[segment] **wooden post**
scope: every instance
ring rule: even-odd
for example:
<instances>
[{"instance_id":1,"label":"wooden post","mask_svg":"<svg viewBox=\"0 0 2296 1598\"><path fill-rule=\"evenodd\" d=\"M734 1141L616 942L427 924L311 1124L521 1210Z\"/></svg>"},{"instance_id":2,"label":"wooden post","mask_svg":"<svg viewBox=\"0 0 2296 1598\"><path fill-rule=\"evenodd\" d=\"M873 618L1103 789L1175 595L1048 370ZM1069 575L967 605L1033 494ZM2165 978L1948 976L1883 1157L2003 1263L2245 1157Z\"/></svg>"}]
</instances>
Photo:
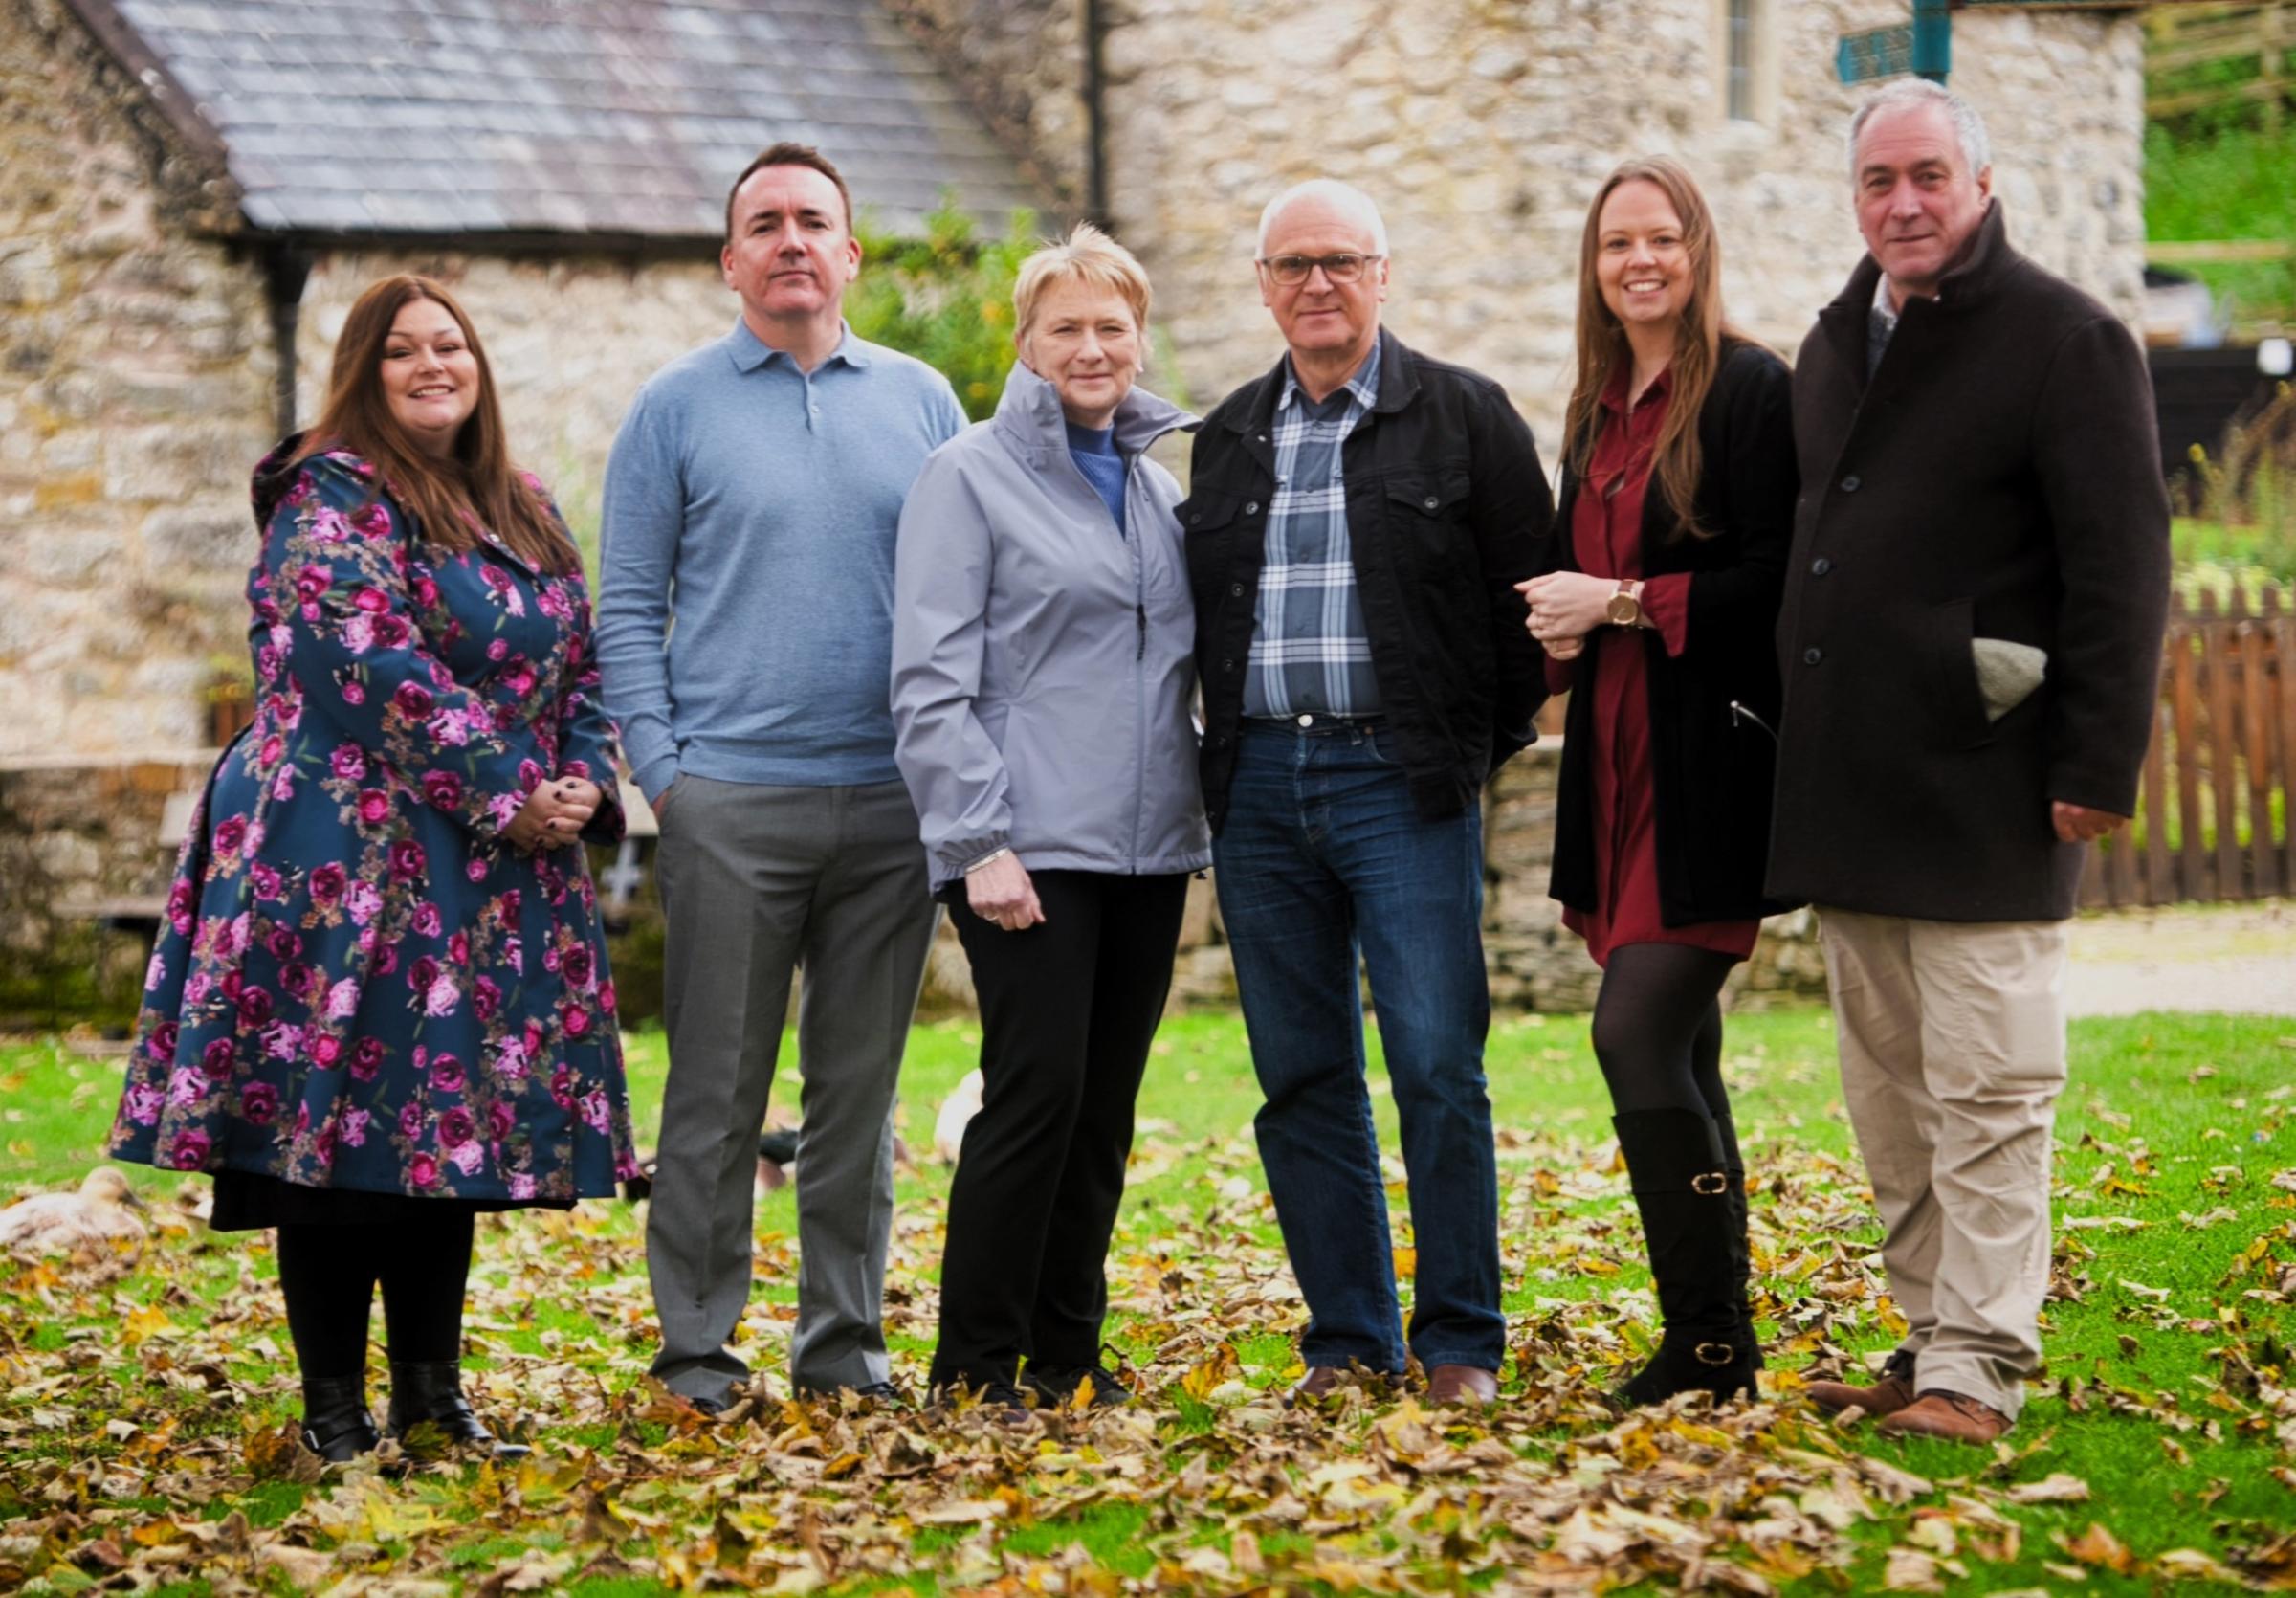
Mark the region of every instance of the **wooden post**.
<instances>
[{"instance_id":1,"label":"wooden post","mask_svg":"<svg viewBox=\"0 0 2296 1598\"><path fill-rule=\"evenodd\" d=\"M2271 806L2274 763L2271 758L2273 736L2269 684L2266 679L2266 634L2263 625L2252 622L2240 628L2245 719L2244 737L2248 794L2249 844L2247 852L2254 897L2276 897L2281 884Z\"/></svg>"},{"instance_id":2,"label":"wooden post","mask_svg":"<svg viewBox=\"0 0 2296 1598\"><path fill-rule=\"evenodd\" d=\"M2296 616L2284 617L2271 624L2279 717L2279 770L2287 832L2281 881L2287 885L2296 885Z\"/></svg>"},{"instance_id":3,"label":"wooden post","mask_svg":"<svg viewBox=\"0 0 2296 1598\"><path fill-rule=\"evenodd\" d=\"M2289 41L2284 38L2280 26L2284 8L2278 2L2260 6L2257 18L2260 69L2259 93L2262 104L2262 121L2267 134L2276 133L2281 125L2284 107L2284 52Z\"/></svg>"},{"instance_id":4,"label":"wooden post","mask_svg":"<svg viewBox=\"0 0 2296 1598\"><path fill-rule=\"evenodd\" d=\"M2158 906L2175 899L2168 843L2170 810L2167 788L2165 748L2168 738L2170 718L2158 695L2153 702L2152 734L2142 772L2140 808L2145 832L2145 903Z\"/></svg>"},{"instance_id":5,"label":"wooden post","mask_svg":"<svg viewBox=\"0 0 2296 1598\"><path fill-rule=\"evenodd\" d=\"M2200 757L2196 660L2197 628L2188 623L2174 632L2169 642L2172 661L2175 770L2178 793L2179 845L2178 899L2189 900L2207 899L2199 784Z\"/></svg>"},{"instance_id":6,"label":"wooden post","mask_svg":"<svg viewBox=\"0 0 2296 1598\"><path fill-rule=\"evenodd\" d=\"M2218 619L2204 598L2201 630L2207 714L2207 762L2216 833L2216 899L2226 901L2248 898L2238 836L2237 718L2234 677L2234 624Z\"/></svg>"}]
</instances>

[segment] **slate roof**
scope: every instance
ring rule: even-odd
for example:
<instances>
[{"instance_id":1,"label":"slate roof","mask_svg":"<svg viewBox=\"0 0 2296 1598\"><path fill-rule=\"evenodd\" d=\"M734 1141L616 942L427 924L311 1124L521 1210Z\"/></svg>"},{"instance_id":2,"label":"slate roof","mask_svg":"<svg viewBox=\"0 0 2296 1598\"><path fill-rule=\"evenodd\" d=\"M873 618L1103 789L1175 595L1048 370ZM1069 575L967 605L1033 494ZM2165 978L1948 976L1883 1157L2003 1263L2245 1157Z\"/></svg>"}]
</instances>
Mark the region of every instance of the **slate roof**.
<instances>
[{"instance_id":1,"label":"slate roof","mask_svg":"<svg viewBox=\"0 0 2296 1598\"><path fill-rule=\"evenodd\" d=\"M753 155L779 138L814 143L841 166L867 219L896 233L911 233L946 189L999 230L1011 208L1045 204L931 59L868 0L72 0L93 30L143 78L180 124L188 111L211 129L254 229L318 235L591 234L661 241L719 237L726 185Z\"/></svg>"}]
</instances>

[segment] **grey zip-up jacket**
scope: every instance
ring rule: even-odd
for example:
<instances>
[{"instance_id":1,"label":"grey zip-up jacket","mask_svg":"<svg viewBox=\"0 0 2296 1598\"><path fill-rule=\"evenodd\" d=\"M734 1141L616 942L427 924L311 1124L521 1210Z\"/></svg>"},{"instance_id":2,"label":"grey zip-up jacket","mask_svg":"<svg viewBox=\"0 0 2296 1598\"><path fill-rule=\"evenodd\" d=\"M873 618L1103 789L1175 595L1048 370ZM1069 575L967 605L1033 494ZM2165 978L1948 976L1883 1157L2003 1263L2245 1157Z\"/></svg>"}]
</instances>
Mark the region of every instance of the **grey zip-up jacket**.
<instances>
[{"instance_id":1,"label":"grey zip-up jacket","mask_svg":"<svg viewBox=\"0 0 2296 1598\"><path fill-rule=\"evenodd\" d=\"M1127 463L1125 532L1071 456L1057 390L1023 365L1014 365L995 417L969 429L930 455L904 503L897 539L891 692L898 765L918 811L936 889L961 877L965 866L1009 844L1026 868L1148 875L1202 870L1212 858L1198 780L1198 739L1190 712L1195 620L1174 508L1181 495L1173 476L1141 454L1157 439L1198 419L1136 386L1115 415L1115 445Z\"/></svg>"}]
</instances>

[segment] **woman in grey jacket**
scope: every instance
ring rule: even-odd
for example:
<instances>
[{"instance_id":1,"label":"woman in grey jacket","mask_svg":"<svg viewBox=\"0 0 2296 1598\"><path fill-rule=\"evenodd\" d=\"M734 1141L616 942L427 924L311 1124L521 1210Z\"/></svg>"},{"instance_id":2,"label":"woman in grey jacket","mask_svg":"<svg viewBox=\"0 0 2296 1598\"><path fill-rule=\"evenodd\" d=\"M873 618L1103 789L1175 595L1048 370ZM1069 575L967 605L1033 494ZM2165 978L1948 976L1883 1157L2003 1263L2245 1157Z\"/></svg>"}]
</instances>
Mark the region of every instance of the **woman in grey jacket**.
<instances>
[{"instance_id":1,"label":"woman in grey jacket","mask_svg":"<svg viewBox=\"0 0 2296 1598\"><path fill-rule=\"evenodd\" d=\"M1191 714L1193 615L1176 516L1179 485L1142 452L1195 418L1134 386L1145 352L1150 286L1137 259L1085 224L1025 262L1015 290L1017 364L994 418L960 434L930 456L903 508L897 544L892 692L898 763L918 810L934 879L970 961L983 1024L982 1108L966 1128L949 1207L934 1388L980 1388L997 1406L1127 1397L1100 1359L1107 1250L1120 1199L1138 1085L1167 991L1189 875L1210 863Z\"/></svg>"}]
</instances>

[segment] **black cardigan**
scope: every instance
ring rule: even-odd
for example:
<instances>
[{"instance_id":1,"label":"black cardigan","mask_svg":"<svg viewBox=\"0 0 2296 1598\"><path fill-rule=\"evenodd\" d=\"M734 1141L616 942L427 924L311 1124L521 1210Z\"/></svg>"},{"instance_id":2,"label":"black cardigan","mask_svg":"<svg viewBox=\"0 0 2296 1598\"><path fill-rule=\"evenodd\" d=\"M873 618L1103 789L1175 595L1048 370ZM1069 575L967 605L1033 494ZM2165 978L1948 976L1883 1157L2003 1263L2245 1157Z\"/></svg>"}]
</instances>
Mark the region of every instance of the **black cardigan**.
<instances>
[{"instance_id":1,"label":"black cardigan","mask_svg":"<svg viewBox=\"0 0 2296 1598\"><path fill-rule=\"evenodd\" d=\"M1669 657L1657 632L1601 627L1587 639L1568 702L1551 886L1552 897L1583 913L1594 910L1598 897L1594 829L1592 680L1610 650L1639 647L1646 655L1661 915L1665 924L1754 919L1790 906L1763 896L1780 691L1774 638L1799 485L1790 406L1791 379L1784 362L1757 344L1731 340L1699 416L1702 466L1694 510L1709 538L1680 534L1678 519L1654 481L1645 499L1641 531L1642 575L1691 574L1684 652ZM1572 530L1578 484L1567 452L1548 570L1578 570Z\"/></svg>"}]
</instances>

